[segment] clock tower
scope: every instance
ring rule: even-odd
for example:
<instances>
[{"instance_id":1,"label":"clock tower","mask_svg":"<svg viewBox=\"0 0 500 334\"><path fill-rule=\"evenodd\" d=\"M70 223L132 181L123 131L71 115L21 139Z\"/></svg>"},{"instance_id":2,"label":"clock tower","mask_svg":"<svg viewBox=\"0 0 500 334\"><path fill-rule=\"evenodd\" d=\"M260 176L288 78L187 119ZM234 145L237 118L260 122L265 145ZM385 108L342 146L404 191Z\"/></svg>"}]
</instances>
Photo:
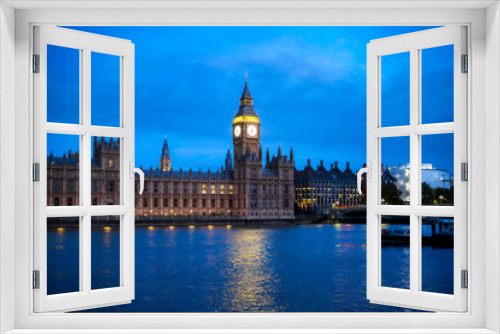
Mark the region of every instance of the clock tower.
<instances>
[{"instance_id":1,"label":"clock tower","mask_svg":"<svg viewBox=\"0 0 500 334\"><path fill-rule=\"evenodd\" d=\"M232 127L233 125L233 138L234 156L235 166L240 161L245 160L245 157L254 156L258 156L260 152L260 120L258 115L255 111L253 105L253 100L248 87L248 78L246 75L244 90L240 98L239 109L233 120Z\"/></svg>"}]
</instances>

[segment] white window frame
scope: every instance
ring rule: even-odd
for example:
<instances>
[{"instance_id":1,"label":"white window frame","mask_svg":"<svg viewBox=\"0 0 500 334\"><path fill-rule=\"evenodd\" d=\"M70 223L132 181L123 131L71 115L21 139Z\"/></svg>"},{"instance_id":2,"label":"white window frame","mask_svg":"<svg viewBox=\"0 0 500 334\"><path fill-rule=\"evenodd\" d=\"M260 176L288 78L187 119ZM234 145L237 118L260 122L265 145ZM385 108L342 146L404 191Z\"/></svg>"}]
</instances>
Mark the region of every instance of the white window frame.
<instances>
[{"instance_id":1,"label":"white window frame","mask_svg":"<svg viewBox=\"0 0 500 334\"><path fill-rule=\"evenodd\" d=\"M245 332L245 328L260 328L259 332L275 332L300 328L299 332L346 332L340 329L351 328L350 333L416 333L410 328L418 328L420 333L490 333L500 331L500 289L499 285L500 269L500 230L498 224L500 217L500 177L498 167L500 160L499 111L500 69L500 13L497 1L441 1L427 2L405 1L394 2L374 1L369 3L341 1L328 3L298 1L293 3L280 2L223 4L215 2L181 4L173 2L156 3L108 2L36 2L9 1L0 4L0 91L2 98L0 104L0 213L1 217L0 284L2 300L0 306L1 331L16 329L15 333L37 333L36 329L61 329L66 333L85 327L92 333L106 332L102 329L127 329L129 333L144 333L146 328L170 328L171 334L178 328L203 329L225 329L216 332ZM31 172L32 113L30 61L33 24L55 24L64 25L374 25L421 25L466 24L469 28L469 49L471 74L468 79L470 89L468 99L469 108L468 131L472 135L467 145L471 154L468 214L471 243L468 247L469 270L468 313L404 314L382 313L322 314L98 314L34 314L31 285L32 263L30 259L33 212L30 197L32 193ZM124 9L125 5L144 9ZM15 148L11 147L13 135L15 139ZM15 199L11 198L15 188Z\"/></svg>"},{"instance_id":2,"label":"white window frame","mask_svg":"<svg viewBox=\"0 0 500 334\"><path fill-rule=\"evenodd\" d=\"M438 28L374 40L367 45L367 165L373 169L367 178L367 297L371 302L427 310L439 310L463 312L467 309L467 290L461 287L461 270L467 270L467 182L460 179L461 163L467 163L467 136L466 127L467 105L467 73L462 73L462 55L467 55L466 27L458 25ZM422 246L421 223L424 216L454 217L454 245L453 294L434 293L422 291ZM453 45L453 64L454 122L425 124L422 123L422 50L447 45ZM433 134L454 134L453 162L455 179L454 186L454 206L429 206L421 205L421 176L422 136ZM410 259L409 263L410 279L409 290L382 286L381 219L383 215L408 216L410 221ZM410 76L409 99L409 125L382 127L383 122L381 78L383 73L382 58L389 55L399 54L409 52L409 72ZM381 201L382 147L383 138L409 138L410 188L410 203L406 205L382 205Z\"/></svg>"},{"instance_id":3,"label":"white window frame","mask_svg":"<svg viewBox=\"0 0 500 334\"><path fill-rule=\"evenodd\" d=\"M128 303L134 299L134 282L135 278L134 253L135 220L134 195L135 174L133 174L135 145L134 128L134 62L134 44L127 40L56 27L34 26L34 54L39 55L39 73L33 74L34 92L34 162L39 164L39 182L33 183L34 201L34 254L33 258L34 270L39 270L39 288L34 290L34 312L72 311ZM47 45L71 48L79 53L79 87L80 97L79 124L73 124L47 122ZM79 291L59 294L47 295L47 221L48 217L79 217ZM79 188L80 206L47 206L47 134L78 135L80 159ZM120 75L119 127L94 126L91 121L91 66L92 51L119 57ZM119 235L119 286L110 288L91 290L91 218L100 216L120 216ZM120 202L116 205L92 205L91 186L91 145L93 136L118 138L120 142L120 179Z\"/></svg>"}]
</instances>

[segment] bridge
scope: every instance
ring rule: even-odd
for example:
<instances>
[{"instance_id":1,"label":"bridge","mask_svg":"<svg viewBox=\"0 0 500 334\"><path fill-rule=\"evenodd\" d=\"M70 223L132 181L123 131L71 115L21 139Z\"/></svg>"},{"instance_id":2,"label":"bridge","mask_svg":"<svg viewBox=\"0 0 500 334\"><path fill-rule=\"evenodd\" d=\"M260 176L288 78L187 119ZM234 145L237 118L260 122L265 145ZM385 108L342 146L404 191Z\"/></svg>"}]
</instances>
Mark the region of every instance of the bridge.
<instances>
[{"instance_id":1,"label":"bridge","mask_svg":"<svg viewBox=\"0 0 500 334\"><path fill-rule=\"evenodd\" d=\"M339 219L344 221L355 220L366 220L366 209L365 205L360 207L354 207L340 208L336 210L334 210L332 214L333 218Z\"/></svg>"}]
</instances>

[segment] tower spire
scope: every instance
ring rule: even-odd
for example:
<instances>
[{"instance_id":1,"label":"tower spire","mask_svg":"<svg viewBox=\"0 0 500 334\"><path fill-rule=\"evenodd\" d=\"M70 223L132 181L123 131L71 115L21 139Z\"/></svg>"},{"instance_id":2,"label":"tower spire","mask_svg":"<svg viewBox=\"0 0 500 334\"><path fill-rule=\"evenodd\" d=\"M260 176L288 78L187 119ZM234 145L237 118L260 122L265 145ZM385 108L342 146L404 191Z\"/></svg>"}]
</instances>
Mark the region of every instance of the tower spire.
<instances>
[{"instance_id":1,"label":"tower spire","mask_svg":"<svg viewBox=\"0 0 500 334\"><path fill-rule=\"evenodd\" d=\"M257 116L257 114L254 109L253 106L253 98L249 90L248 83L248 77L246 73L245 76L245 83L243 92L240 98L240 103L238 112L236 116L248 115Z\"/></svg>"},{"instance_id":2,"label":"tower spire","mask_svg":"<svg viewBox=\"0 0 500 334\"><path fill-rule=\"evenodd\" d=\"M165 137L162 150L162 157L166 158L169 157L169 149L167 140Z\"/></svg>"},{"instance_id":3,"label":"tower spire","mask_svg":"<svg viewBox=\"0 0 500 334\"><path fill-rule=\"evenodd\" d=\"M161 167L162 171L170 171L171 169L171 158L169 154L169 149L167 140L165 137L162 149L161 162Z\"/></svg>"},{"instance_id":4,"label":"tower spire","mask_svg":"<svg viewBox=\"0 0 500 334\"><path fill-rule=\"evenodd\" d=\"M230 149L228 149L226 157L226 170L231 170L233 169L232 164L232 159Z\"/></svg>"}]
</instances>

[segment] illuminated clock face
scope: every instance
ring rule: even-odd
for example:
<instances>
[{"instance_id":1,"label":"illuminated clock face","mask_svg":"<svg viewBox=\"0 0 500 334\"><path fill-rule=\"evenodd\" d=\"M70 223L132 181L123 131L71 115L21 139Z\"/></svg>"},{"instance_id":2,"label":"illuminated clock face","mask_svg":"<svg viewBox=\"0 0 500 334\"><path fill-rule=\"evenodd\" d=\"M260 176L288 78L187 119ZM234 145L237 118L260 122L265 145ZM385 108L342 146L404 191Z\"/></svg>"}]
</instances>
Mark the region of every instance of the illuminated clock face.
<instances>
[{"instance_id":1,"label":"illuminated clock face","mask_svg":"<svg viewBox=\"0 0 500 334\"><path fill-rule=\"evenodd\" d=\"M249 127L248 125L247 132L250 137L252 137L256 136L257 132L257 129L255 125L250 125Z\"/></svg>"},{"instance_id":2,"label":"illuminated clock face","mask_svg":"<svg viewBox=\"0 0 500 334\"><path fill-rule=\"evenodd\" d=\"M238 137L241 135L241 129L240 125L237 125L234 129L234 134L237 138Z\"/></svg>"}]
</instances>

